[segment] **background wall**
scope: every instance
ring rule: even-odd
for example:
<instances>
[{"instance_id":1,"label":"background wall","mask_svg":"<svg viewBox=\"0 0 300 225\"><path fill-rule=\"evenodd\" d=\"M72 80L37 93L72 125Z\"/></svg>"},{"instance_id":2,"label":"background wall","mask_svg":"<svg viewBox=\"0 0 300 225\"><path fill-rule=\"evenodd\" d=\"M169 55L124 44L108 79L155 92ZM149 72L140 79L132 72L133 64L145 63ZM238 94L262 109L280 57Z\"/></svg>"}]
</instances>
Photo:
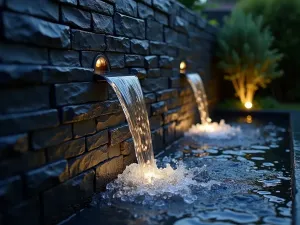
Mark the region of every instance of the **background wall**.
<instances>
[{"instance_id":1,"label":"background wall","mask_svg":"<svg viewBox=\"0 0 300 225\"><path fill-rule=\"evenodd\" d=\"M135 74L139 76L146 100L153 138L155 151L160 151L182 135L198 118L195 102L190 88L186 80L179 75L179 64L182 59L188 61L188 70L195 72L203 71L204 79L210 92L209 99L214 101L210 79L210 63L214 37L214 29L203 20L177 3L166 0L104 0L38 0L34 1L12 0L0 0L1 31L0 52L0 224L54 224L68 217L89 203L94 193L105 190L105 185L123 171L126 165L136 161L130 133L125 118L115 94L106 82L94 82L93 61L97 54L104 53L109 60L112 72Z\"/></svg>"}]
</instances>

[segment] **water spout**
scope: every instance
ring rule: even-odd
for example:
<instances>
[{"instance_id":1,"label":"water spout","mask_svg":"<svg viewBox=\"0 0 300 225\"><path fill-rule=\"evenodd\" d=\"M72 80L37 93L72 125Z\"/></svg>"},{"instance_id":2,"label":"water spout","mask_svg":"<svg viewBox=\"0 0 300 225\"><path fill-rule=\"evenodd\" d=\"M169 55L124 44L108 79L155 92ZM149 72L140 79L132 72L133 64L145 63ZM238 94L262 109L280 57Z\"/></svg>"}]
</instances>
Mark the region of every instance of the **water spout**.
<instances>
[{"instance_id":1,"label":"water spout","mask_svg":"<svg viewBox=\"0 0 300 225\"><path fill-rule=\"evenodd\" d=\"M142 168L152 168L156 167L154 159L150 127L148 118L148 114L146 108L143 94L138 78L135 76L106 76L105 78L112 87L116 94L120 102L126 118L128 122L130 131L131 132L134 144L136 157L139 164Z\"/></svg>"},{"instance_id":2,"label":"water spout","mask_svg":"<svg viewBox=\"0 0 300 225\"><path fill-rule=\"evenodd\" d=\"M189 82L191 86L194 93L195 98L197 103L201 121L202 124L206 124L211 122L211 118L210 120L209 115L208 107L207 98L203 82L199 74L195 73L191 73L186 75Z\"/></svg>"}]
</instances>

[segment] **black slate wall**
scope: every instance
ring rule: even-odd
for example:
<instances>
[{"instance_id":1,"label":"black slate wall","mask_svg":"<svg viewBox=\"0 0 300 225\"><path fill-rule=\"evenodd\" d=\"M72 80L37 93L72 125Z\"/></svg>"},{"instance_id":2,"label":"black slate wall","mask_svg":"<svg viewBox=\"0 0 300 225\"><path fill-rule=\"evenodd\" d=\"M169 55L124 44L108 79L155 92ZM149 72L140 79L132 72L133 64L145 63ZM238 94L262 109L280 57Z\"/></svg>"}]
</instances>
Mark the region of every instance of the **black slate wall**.
<instances>
[{"instance_id":1,"label":"black slate wall","mask_svg":"<svg viewBox=\"0 0 300 225\"><path fill-rule=\"evenodd\" d=\"M0 50L0 216L0 224L54 224L71 215L88 204L94 193L104 190L106 184L122 172L126 165L136 161L130 133L123 113L115 94L106 82L95 82L93 70L93 61L97 54L104 53L109 60L112 72L136 74L140 79L145 96L153 135L154 148L157 153L179 137L194 123L199 120L192 92L186 80L179 75L179 64L182 59L187 61L189 71L197 72L204 71L203 77L207 85L211 79L210 64L215 29L207 25L205 21L175 2L167 0L29 0L0 0L1 31ZM215 96L209 95L210 100Z\"/></svg>"}]
</instances>

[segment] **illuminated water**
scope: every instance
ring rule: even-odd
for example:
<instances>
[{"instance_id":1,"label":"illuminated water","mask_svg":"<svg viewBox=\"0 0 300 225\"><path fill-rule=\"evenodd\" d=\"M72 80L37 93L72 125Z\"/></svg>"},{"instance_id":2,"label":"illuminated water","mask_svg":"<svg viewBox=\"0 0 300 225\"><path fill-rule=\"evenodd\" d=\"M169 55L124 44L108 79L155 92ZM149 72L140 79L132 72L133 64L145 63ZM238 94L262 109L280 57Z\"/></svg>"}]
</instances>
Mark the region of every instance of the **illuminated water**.
<instances>
[{"instance_id":1,"label":"illuminated water","mask_svg":"<svg viewBox=\"0 0 300 225\"><path fill-rule=\"evenodd\" d=\"M224 225L231 224L291 224L292 212L291 167L288 126L288 121L283 118L273 118L269 116L265 118L257 118L253 116L253 120L250 125L242 120L226 118L231 124L239 125L244 133L249 134L258 132L259 136L249 137L246 146L234 137L230 140L216 141L210 138L196 139L188 137L181 139L157 157L158 168L162 168L160 172L148 179L138 174L137 165L131 165L119 179L108 185L108 190L100 196L96 197L91 207L71 220L67 225L129 224L133 225L144 224L171 224L180 225L195 224L199 225L206 224L220 224ZM161 181L160 177L165 177Z\"/></svg>"},{"instance_id":2,"label":"illuminated water","mask_svg":"<svg viewBox=\"0 0 300 225\"><path fill-rule=\"evenodd\" d=\"M195 73L191 73L186 75L189 82L191 86L197 103L198 109L200 116L201 124L197 124L192 126L189 131L185 133L185 136L194 137L207 137L207 138L223 140L230 139L234 136L241 134L240 127L234 127L227 124L222 120L219 122L221 123L213 122L209 116L207 97L204 86L203 82L199 74Z\"/></svg>"},{"instance_id":3,"label":"illuminated water","mask_svg":"<svg viewBox=\"0 0 300 225\"><path fill-rule=\"evenodd\" d=\"M209 116L208 105L207 98L203 82L199 74L195 73L191 73L186 75L189 83L191 86L197 103L199 112L200 114L201 123L204 124L208 123L210 121Z\"/></svg>"},{"instance_id":4,"label":"illuminated water","mask_svg":"<svg viewBox=\"0 0 300 225\"><path fill-rule=\"evenodd\" d=\"M122 76L118 77L105 77L117 95L122 107L129 125L130 132L131 132L134 144L136 156L138 162L141 167L144 168L147 166L151 167L155 167L154 156L150 128L149 124L148 115L145 104L143 94L138 78L135 76Z\"/></svg>"}]
</instances>

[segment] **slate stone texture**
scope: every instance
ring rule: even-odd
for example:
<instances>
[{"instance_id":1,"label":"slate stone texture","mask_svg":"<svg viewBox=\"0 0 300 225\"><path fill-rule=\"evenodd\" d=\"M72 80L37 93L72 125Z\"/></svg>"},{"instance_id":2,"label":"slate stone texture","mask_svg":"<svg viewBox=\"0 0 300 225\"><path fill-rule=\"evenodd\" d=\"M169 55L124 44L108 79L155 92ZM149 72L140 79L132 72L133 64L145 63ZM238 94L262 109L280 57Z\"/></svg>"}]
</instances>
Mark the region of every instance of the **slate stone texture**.
<instances>
[{"instance_id":1,"label":"slate stone texture","mask_svg":"<svg viewBox=\"0 0 300 225\"><path fill-rule=\"evenodd\" d=\"M136 162L133 142L125 116L115 94L105 81L100 81L94 73L94 60L97 55L102 54L108 58L111 73L132 74L139 78L143 90L151 128L153 144L155 152L162 150L180 137L196 121L197 111L195 100L188 83L183 76L179 74L179 64L182 59L186 61L190 72L203 71L203 80L207 82L212 79L211 63L217 30L207 24L204 19L172 0L46 0L40 1L8 0L0 1L0 162L0 223L13 224L52 225L61 222L88 204L95 193L105 190L106 184L117 177L130 163ZM211 104L217 96L208 96Z\"/></svg>"}]
</instances>

